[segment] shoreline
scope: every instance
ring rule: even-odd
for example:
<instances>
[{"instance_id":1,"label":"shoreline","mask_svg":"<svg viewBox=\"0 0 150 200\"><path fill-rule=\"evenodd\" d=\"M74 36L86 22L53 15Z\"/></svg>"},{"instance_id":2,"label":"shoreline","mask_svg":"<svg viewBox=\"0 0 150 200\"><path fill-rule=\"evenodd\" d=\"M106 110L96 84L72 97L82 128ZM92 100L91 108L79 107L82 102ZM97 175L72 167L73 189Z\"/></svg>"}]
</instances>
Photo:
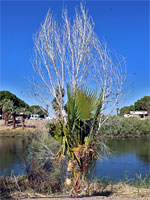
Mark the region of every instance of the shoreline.
<instances>
[{"instance_id":1,"label":"shoreline","mask_svg":"<svg viewBox=\"0 0 150 200\"><path fill-rule=\"evenodd\" d=\"M20 129L22 128L10 129L0 129L0 137L14 137L12 138L17 137L28 137L33 135L37 133L38 131L37 129L27 128L29 127L23 129L25 130Z\"/></svg>"},{"instance_id":2,"label":"shoreline","mask_svg":"<svg viewBox=\"0 0 150 200\"><path fill-rule=\"evenodd\" d=\"M5 126L4 124L4 120L0 120L0 136L13 137L27 137L35 134L39 132L44 132L46 131L46 127L45 127L48 121L38 120L27 120L26 118L25 123L24 129L22 129L21 122L16 124L16 128L14 130L11 123L10 122L8 126Z\"/></svg>"},{"instance_id":3,"label":"shoreline","mask_svg":"<svg viewBox=\"0 0 150 200\"><path fill-rule=\"evenodd\" d=\"M47 130L41 130L37 128L33 128L25 127L23 131L21 128L12 129L14 128L9 128L5 127L7 128L0 129L0 137L28 137L36 134L43 131L45 132ZM105 139L140 139L145 138L150 139L150 135L135 135L119 136L109 136L101 135L100 138Z\"/></svg>"},{"instance_id":4,"label":"shoreline","mask_svg":"<svg viewBox=\"0 0 150 200\"><path fill-rule=\"evenodd\" d=\"M13 137L24 137L33 135L39 132L48 132L48 129L46 128L46 124L51 121L48 120L36 120L26 119L25 122L25 126L22 130L21 123L20 121L17 125L16 123L16 127L14 130L11 123L9 123L9 126L5 126L4 124L4 120L0 120L0 136ZM150 137L149 133L146 133L142 132L139 134L137 130L137 134L135 129L135 134L133 133L122 134L120 135L114 133L114 134L110 135L104 132L102 132L103 134L98 136L101 138L107 139L123 139L146 138L150 138Z\"/></svg>"},{"instance_id":5,"label":"shoreline","mask_svg":"<svg viewBox=\"0 0 150 200\"><path fill-rule=\"evenodd\" d=\"M131 185L124 182L113 183L109 182L104 182L100 180L98 181L92 181L87 183L86 187L88 187L88 194L81 194L81 198L79 195L78 199L99 199L103 198L114 199L141 199L145 200L149 198L150 194L150 186L146 187L138 185ZM7 192L8 188L4 188L3 191L1 189L0 194L2 198L3 196L5 200L7 196L12 197L13 197L21 199L21 198L26 199L35 198L33 199L38 199L45 198L43 199L49 198L58 199L56 198L67 199L75 199L70 197L70 190L67 190L66 186L64 184L60 187L62 188L63 185L63 189L60 190L62 191L53 192L51 191L44 193L36 191L32 188L32 182L30 182L27 178L27 176L21 176L23 177L12 178L8 178L0 177L1 183L7 185L3 187L9 186L9 192L8 190ZM39 187L41 186L36 186Z\"/></svg>"}]
</instances>

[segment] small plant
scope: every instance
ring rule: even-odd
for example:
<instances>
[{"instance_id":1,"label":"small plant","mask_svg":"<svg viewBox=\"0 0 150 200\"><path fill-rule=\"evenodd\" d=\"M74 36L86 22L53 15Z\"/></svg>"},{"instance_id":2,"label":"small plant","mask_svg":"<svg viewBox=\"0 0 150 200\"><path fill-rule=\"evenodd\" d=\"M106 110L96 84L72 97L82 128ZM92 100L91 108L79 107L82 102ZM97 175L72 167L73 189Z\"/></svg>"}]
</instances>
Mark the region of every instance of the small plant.
<instances>
[{"instance_id":1,"label":"small plant","mask_svg":"<svg viewBox=\"0 0 150 200\"><path fill-rule=\"evenodd\" d=\"M137 173L136 176L135 186L137 186L139 188L150 188L150 174L146 174L144 178L142 176L140 173Z\"/></svg>"}]
</instances>

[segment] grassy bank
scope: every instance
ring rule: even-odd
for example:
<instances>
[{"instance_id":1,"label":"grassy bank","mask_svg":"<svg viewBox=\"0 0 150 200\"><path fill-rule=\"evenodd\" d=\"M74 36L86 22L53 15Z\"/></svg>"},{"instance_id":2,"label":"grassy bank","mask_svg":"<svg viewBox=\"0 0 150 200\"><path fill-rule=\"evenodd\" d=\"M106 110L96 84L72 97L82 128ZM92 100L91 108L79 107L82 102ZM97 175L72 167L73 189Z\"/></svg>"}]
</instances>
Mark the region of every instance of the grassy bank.
<instances>
[{"instance_id":1,"label":"grassy bank","mask_svg":"<svg viewBox=\"0 0 150 200\"><path fill-rule=\"evenodd\" d=\"M128 138L141 137L145 137L149 136L150 130L150 119L144 120L142 120L134 118L126 118L118 116L111 116L106 122L104 126L102 128L100 132L100 135L104 137L117 138ZM8 127L5 126L0 124L0 136L8 136L12 137L19 136L28 136L37 132L37 131L41 131L41 132L45 131L49 131L46 128L47 121L37 120L26 120L26 125L24 130L23 131L21 127L18 127L15 129L12 128L12 126L8 126Z\"/></svg>"},{"instance_id":2,"label":"grassy bank","mask_svg":"<svg viewBox=\"0 0 150 200\"><path fill-rule=\"evenodd\" d=\"M0 129L0 136L11 137L21 137L30 136L34 134L36 134L37 130L38 131L37 129L25 127L23 131L22 128L18 128L14 129L12 128L8 128L4 127L6 128L1 129L3 128Z\"/></svg>"},{"instance_id":3,"label":"grassy bank","mask_svg":"<svg viewBox=\"0 0 150 200\"><path fill-rule=\"evenodd\" d=\"M16 127L17 128L13 129L11 120L9 124L7 125L9 126L5 126L4 120L0 120L0 136L14 137L19 136L29 136L33 134L36 134L38 132L44 132L46 131L46 127L45 127L47 123L47 121L39 120L27 120L26 118L25 122L25 126L23 130L22 127L20 126L22 126L21 122L17 122Z\"/></svg>"},{"instance_id":4,"label":"grassy bank","mask_svg":"<svg viewBox=\"0 0 150 200\"><path fill-rule=\"evenodd\" d=\"M4 199L15 199L25 197L30 197L34 196L35 197L58 196L65 196L65 195L69 196L69 192L65 184L61 182L60 177L52 177L45 175L45 173L41 171L37 172L34 172L34 174L27 176L18 177L18 178L12 177L8 178L2 177L0 177L0 196ZM133 184L129 184L126 182L121 182L113 183L110 181L98 180L94 180L96 181L88 182L88 181L85 183L83 188L81 188L82 192L82 196L104 196L113 198L118 197L140 199L148 199L150 195L150 185L148 184L143 184L144 179L134 185ZM32 179L33 177L34 175L34 179Z\"/></svg>"},{"instance_id":5,"label":"grassy bank","mask_svg":"<svg viewBox=\"0 0 150 200\"><path fill-rule=\"evenodd\" d=\"M126 138L142 137L149 136L150 130L150 119L143 120L135 118L126 118L118 116L111 116L107 121L104 126L103 126L101 130L100 135L108 137Z\"/></svg>"}]
</instances>

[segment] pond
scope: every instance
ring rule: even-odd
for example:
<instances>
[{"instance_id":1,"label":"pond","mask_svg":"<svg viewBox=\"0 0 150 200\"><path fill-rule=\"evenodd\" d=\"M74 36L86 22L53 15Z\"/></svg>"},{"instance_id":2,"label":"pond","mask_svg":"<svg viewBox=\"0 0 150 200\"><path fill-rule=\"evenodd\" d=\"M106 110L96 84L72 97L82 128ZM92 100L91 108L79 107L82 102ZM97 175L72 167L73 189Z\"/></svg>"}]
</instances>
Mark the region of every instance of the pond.
<instances>
[{"instance_id":1,"label":"pond","mask_svg":"<svg viewBox=\"0 0 150 200\"><path fill-rule=\"evenodd\" d=\"M138 138L134 139L108 139L106 143L112 151L113 152L111 156L101 159L103 160L98 160L95 167L93 171L94 176L98 178L103 177L107 177L113 179L119 179L123 180L126 177L130 178L128 179L136 178L137 175L141 174L143 179L147 174L150 174L150 140L147 138L141 139Z\"/></svg>"},{"instance_id":2,"label":"pond","mask_svg":"<svg viewBox=\"0 0 150 200\"><path fill-rule=\"evenodd\" d=\"M27 142L26 140L18 137L19 138L7 137L0 137L0 176L4 175L5 176L10 176L12 172L15 176L26 174L25 173L25 160L26 156L25 151L25 145Z\"/></svg>"},{"instance_id":3,"label":"pond","mask_svg":"<svg viewBox=\"0 0 150 200\"><path fill-rule=\"evenodd\" d=\"M97 161L92 173L94 177L100 178L101 177L107 177L112 178L123 179L125 174L128 174L129 178L134 178L136 175L136 173L141 173L144 178L146 173L150 173L150 140L141 138L143 139L107 139L106 143L114 153L112 155ZM25 151L25 145L27 142L27 140L20 138L14 138L0 137L0 176L4 175L9 177L13 171L14 176L22 175L26 173L25 168L25 160L26 156Z\"/></svg>"}]
</instances>

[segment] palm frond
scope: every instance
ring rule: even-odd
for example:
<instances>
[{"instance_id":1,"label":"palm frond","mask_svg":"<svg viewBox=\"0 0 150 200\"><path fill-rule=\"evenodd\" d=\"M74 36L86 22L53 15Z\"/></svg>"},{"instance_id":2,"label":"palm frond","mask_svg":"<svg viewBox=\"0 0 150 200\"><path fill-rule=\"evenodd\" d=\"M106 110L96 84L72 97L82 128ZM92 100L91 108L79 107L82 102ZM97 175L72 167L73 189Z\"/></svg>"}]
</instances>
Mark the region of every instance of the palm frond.
<instances>
[{"instance_id":1,"label":"palm frond","mask_svg":"<svg viewBox=\"0 0 150 200\"><path fill-rule=\"evenodd\" d=\"M79 89L76 94L76 101L75 99L76 105L76 114L78 119L85 121L85 120L89 120L92 116L94 111L97 107L98 105L97 96L97 92L95 90L91 90L86 88L85 90L83 89Z\"/></svg>"}]
</instances>

